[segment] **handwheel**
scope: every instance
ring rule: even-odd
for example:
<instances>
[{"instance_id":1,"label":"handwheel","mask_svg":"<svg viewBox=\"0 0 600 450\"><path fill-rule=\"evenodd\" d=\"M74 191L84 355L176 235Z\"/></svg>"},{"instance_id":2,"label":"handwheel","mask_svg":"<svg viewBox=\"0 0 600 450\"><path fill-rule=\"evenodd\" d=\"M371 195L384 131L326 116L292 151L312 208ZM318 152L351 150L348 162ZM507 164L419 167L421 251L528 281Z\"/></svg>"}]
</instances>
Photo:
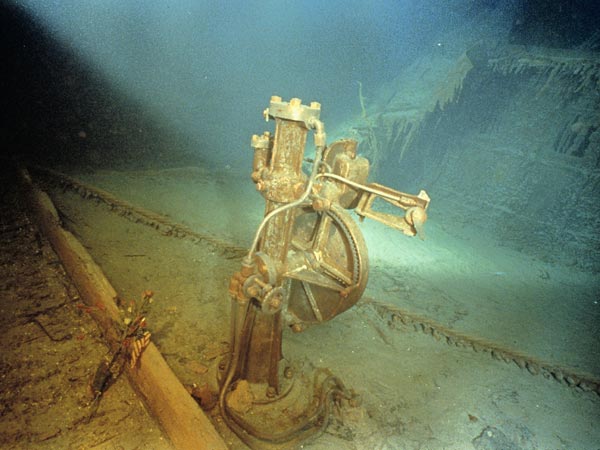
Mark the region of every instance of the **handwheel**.
<instances>
[{"instance_id":1,"label":"handwheel","mask_svg":"<svg viewBox=\"0 0 600 450\"><path fill-rule=\"evenodd\" d=\"M301 329L306 325L329 320L353 306L362 296L368 280L368 259L366 245L357 225L343 208L334 204L328 211L317 211L308 202L298 208L294 223L289 260L302 260L304 264L285 274L290 280L286 317L291 325L301 325L295 329Z\"/></svg>"}]
</instances>

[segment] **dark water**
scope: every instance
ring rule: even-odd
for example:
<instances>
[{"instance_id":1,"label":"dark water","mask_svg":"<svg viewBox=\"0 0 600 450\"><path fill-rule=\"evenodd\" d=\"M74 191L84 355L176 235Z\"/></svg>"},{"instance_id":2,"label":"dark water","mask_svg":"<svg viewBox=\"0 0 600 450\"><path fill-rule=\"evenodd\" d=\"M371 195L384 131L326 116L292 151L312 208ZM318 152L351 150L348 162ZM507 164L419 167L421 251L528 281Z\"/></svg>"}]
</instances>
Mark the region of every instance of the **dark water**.
<instances>
[{"instance_id":1,"label":"dark water","mask_svg":"<svg viewBox=\"0 0 600 450\"><path fill-rule=\"evenodd\" d=\"M306 102L317 100L323 104L325 121L333 126L339 121L359 115L358 82L362 83L368 96L374 96L379 85L394 79L401 70L422 54L433 52L456 53L484 29L490 34L506 35L514 6L487 2L396 1L296 2L176 2L167 6L162 2L106 2L82 4L78 2L26 1L10 4L3 9L9 60L16 73L26 74L26 80L18 76L13 81L29 101L26 109L39 120L58 113L62 121L47 124L70 141L83 129L90 139L106 138L108 148L115 133L110 123L96 123L100 115L123 127L143 128L141 134L149 133L149 128L160 129L159 135L176 135L194 156L219 163L248 162L248 136L262 129L260 114L270 96L276 94L285 98L300 97ZM471 36L456 35L471 26L479 29ZM134 136L129 138L135 142L144 137ZM91 156L92 162L102 158Z\"/></svg>"}]
</instances>

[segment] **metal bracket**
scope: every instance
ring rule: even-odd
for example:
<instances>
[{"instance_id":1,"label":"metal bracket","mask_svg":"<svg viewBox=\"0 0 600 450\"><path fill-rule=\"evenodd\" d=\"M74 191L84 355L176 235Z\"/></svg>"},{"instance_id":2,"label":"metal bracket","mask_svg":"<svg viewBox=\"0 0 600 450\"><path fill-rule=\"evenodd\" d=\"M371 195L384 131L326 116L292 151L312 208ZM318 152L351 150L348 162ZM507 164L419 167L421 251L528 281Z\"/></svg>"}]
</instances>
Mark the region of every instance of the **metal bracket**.
<instances>
[{"instance_id":1,"label":"metal bracket","mask_svg":"<svg viewBox=\"0 0 600 450\"><path fill-rule=\"evenodd\" d=\"M355 210L361 218L367 217L399 230L409 236L414 236L418 234L422 239L424 238L423 225L427 218L426 210L431 200L426 191L422 190L416 195L407 194L376 183L369 183L366 187ZM373 203L378 197L390 204L406 211L404 215L397 215L381 211L377 211L373 210Z\"/></svg>"}]
</instances>

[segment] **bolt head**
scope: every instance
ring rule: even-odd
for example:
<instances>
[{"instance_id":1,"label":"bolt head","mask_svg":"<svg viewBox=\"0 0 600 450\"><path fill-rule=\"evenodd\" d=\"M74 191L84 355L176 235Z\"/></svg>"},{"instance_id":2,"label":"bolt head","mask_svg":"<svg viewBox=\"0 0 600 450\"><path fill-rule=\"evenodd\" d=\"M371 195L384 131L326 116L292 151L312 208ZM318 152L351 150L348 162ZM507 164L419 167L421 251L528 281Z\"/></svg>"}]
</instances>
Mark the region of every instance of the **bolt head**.
<instances>
[{"instance_id":1,"label":"bolt head","mask_svg":"<svg viewBox=\"0 0 600 450\"><path fill-rule=\"evenodd\" d=\"M271 309L275 310L279 308L281 305L281 300L279 297L275 297L271 299L270 304Z\"/></svg>"},{"instance_id":2,"label":"bolt head","mask_svg":"<svg viewBox=\"0 0 600 450\"><path fill-rule=\"evenodd\" d=\"M266 395L268 398L274 398L276 395L276 389L272 386L270 386L267 388Z\"/></svg>"}]
</instances>

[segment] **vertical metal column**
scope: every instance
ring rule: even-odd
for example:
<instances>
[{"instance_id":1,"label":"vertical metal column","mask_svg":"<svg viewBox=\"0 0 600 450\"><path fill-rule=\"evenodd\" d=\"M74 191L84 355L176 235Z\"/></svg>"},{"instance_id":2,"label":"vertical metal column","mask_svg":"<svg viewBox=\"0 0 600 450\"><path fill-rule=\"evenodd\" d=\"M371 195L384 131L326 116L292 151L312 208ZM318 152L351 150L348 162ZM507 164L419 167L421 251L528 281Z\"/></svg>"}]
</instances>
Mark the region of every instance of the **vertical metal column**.
<instances>
[{"instance_id":1,"label":"vertical metal column","mask_svg":"<svg viewBox=\"0 0 600 450\"><path fill-rule=\"evenodd\" d=\"M275 117L276 125L271 157L268 162L269 172L264 178L262 194L266 198L265 215L282 205L290 203L302 196L305 187L306 177L301 170L308 130L304 122ZM271 314L264 314L256 307L250 306L249 314L254 314L253 325L249 339L245 363L240 377L252 383L267 383L276 393L279 389L278 365L282 357L281 343L282 329L282 311ZM285 264L292 232L295 210L289 209L273 217L266 225L257 250L266 255L277 264ZM300 99L292 99L289 104L289 108L301 108ZM277 280L279 285L282 280Z\"/></svg>"}]
</instances>

